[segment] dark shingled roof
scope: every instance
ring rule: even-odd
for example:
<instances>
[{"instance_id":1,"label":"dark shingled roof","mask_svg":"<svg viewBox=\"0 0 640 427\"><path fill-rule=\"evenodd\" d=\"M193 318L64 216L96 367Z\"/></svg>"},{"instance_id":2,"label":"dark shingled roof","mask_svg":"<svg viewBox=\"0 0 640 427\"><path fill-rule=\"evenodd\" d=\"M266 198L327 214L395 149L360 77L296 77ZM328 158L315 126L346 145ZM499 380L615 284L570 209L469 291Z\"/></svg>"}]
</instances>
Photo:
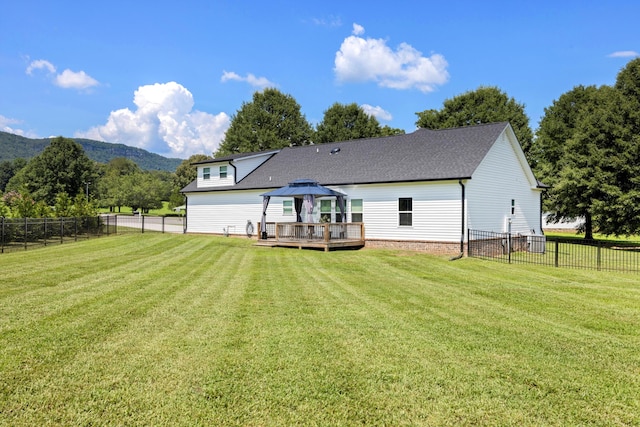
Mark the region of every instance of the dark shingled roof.
<instances>
[{"instance_id":1,"label":"dark shingled roof","mask_svg":"<svg viewBox=\"0 0 640 427\"><path fill-rule=\"evenodd\" d=\"M507 122L496 123L440 130L419 129L409 134L288 148L284 148L234 186L197 189L194 182L185 188L182 192L273 188L285 186L290 182L302 178L312 179L323 185L340 185L465 179L471 178L475 170L503 131L509 126Z\"/></svg>"}]
</instances>

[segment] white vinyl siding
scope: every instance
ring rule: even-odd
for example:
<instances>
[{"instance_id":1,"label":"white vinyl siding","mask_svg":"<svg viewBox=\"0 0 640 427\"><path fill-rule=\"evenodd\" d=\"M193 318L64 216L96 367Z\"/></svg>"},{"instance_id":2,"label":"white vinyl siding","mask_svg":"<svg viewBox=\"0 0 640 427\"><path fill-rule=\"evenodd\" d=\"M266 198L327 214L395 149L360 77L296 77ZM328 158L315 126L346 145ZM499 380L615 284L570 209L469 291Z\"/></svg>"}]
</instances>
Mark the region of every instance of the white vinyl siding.
<instances>
[{"instance_id":1,"label":"white vinyl siding","mask_svg":"<svg viewBox=\"0 0 640 427\"><path fill-rule=\"evenodd\" d=\"M536 183L529 175L524 172L520 159L514 150L514 141L510 139L504 132L496 142L475 172L472 179L467 182L466 192L468 200L468 228L487 231L506 232L511 218L511 229L513 233L529 234L533 232L540 233L540 190L535 189ZM514 214L511 216L512 201Z\"/></svg>"},{"instance_id":2,"label":"white vinyl siding","mask_svg":"<svg viewBox=\"0 0 640 427\"><path fill-rule=\"evenodd\" d=\"M261 220L262 210L262 199L260 195L266 191L250 190L252 191L223 191L207 193L187 193L187 233L204 233L223 234L225 229L229 230L230 234L239 234L244 235L247 221L251 220L255 230L258 230L258 224ZM272 197L267 210L267 222L295 222L295 215L284 215L282 199Z\"/></svg>"},{"instance_id":3,"label":"white vinyl siding","mask_svg":"<svg viewBox=\"0 0 640 427\"><path fill-rule=\"evenodd\" d=\"M333 189L347 194L351 199L362 199L362 211L366 213L364 220L366 232L366 238L370 239L428 241L440 241L455 242L460 240L461 202L461 196L460 187L457 181L433 182L391 184L379 184L333 187ZM412 197L412 227L400 226L398 218L398 200L402 197Z\"/></svg>"},{"instance_id":4,"label":"white vinyl siding","mask_svg":"<svg viewBox=\"0 0 640 427\"><path fill-rule=\"evenodd\" d=\"M235 182L239 182L243 179L250 173L271 157L275 152L270 152L268 153L262 153L245 158L238 159L234 160L233 165L236 173Z\"/></svg>"},{"instance_id":5,"label":"white vinyl siding","mask_svg":"<svg viewBox=\"0 0 640 427\"><path fill-rule=\"evenodd\" d=\"M235 178L233 175L234 168L228 165L213 164L215 165L198 166L197 184L198 188L204 188L226 186L233 185Z\"/></svg>"}]
</instances>

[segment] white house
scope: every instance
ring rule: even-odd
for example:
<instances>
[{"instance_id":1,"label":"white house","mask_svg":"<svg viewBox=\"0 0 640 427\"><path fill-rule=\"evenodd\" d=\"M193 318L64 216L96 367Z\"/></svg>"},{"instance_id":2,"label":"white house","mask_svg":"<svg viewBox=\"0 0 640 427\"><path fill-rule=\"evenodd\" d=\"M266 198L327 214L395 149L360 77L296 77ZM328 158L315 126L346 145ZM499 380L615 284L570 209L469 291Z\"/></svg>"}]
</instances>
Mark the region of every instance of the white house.
<instances>
[{"instance_id":1,"label":"white house","mask_svg":"<svg viewBox=\"0 0 640 427\"><path fill-rule=\"evenodd\" d=\"M244 234L249 220L256 230L262 216L263 194L299 179L311 179L326 187L346 195L346 222L361 222L365 224L367 246L393 246L456 254L463 250L467 237L466 229L527 234L541 234L541 192L543 187L534 176L510 124L503 122L443 130L419 129L410 134L280 149L257 153L244 153L197 162L197 178L181 191L186 196L187 233ZM336 199L316 199L311 215L302 214L305 223L342 220ZM266 211L267 220L280 223L297 221L293 198L272 199Z\"/></svg>"}]
</instances>

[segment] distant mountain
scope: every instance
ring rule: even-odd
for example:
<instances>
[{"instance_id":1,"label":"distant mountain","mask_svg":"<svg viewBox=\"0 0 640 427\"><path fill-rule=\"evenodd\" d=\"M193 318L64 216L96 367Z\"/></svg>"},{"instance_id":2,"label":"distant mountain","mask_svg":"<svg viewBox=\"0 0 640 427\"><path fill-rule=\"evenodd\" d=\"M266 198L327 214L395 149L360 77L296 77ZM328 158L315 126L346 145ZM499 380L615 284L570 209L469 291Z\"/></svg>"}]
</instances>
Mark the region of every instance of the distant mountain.
<instances>
[{"instance_id":1,"label":"distant mountain","mask_svg":"<svg viewBox=\"0 0 640 427\"><path fill-rule=\"evenodd\" d=\"M124 157L133 161L143 170L159 170L173 172L183 160L178 158L168 158L142 149L121 144L109 143L86 139L76 138L70 138L81 145L89 158L100 163L107 163L114 158ZM41 153L50 142L50 138L38 139L32 139L13 134L0 131L0 161L11 160L18 158L30 159Z\"/></svg>"}]
</instances>

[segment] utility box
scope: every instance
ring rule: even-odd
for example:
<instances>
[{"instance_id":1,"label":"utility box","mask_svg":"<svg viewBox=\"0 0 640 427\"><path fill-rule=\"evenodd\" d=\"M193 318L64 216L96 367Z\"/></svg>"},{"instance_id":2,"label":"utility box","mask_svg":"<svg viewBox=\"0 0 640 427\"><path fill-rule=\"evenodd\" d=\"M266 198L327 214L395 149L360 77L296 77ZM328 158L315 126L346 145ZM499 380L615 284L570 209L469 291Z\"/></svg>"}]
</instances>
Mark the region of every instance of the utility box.
<instances>
[{"instance_id":1,"label":"utility box","mask_svg":"<svg viewBox=\"0 0 640 427\"><path fill-rule=\"evenodd\" d=\"M537 253L544 254L546 249L546 236L542 235L527 235L527 241L528 251L532 253Z\"/></svg>"}]
</instances>

